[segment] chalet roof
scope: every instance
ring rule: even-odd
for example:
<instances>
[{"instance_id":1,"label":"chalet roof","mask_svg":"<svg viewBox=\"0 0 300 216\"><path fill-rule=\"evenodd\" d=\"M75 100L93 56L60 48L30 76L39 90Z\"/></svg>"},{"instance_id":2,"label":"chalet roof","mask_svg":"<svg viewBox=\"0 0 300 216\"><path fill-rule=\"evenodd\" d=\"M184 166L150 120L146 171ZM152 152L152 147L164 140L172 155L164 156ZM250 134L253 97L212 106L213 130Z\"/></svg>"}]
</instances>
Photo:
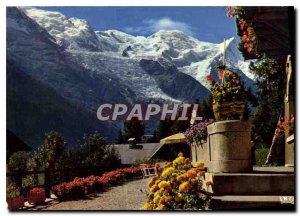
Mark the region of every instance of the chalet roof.
<instances>
[{"instance_id":1,"label":"chalet roof","mask_svg":"<svg viewBox=\"0 0 300 216\"><path fill-rule=\"evenodd\" d=\"M243 19L247 21L247 23L252 23L253 28L256 35L257 43L256 51L254 54L244 53L245 60L254 59L258 58L265 53L268 57L272 58L279 57L285 57L288 55L293 53L295 27L294 24L294 7L271 7L243 7L244 11Z\"/></svg>"},{"instance_id":2,"label":"chalet roof","mask_svg":"<svg viewBox=\"0 0 300 216\"><path fill-rule=\"evenodd\" d=\"M169 144L182 143L186 143L186 139L184 134L182 133L178 133L173 135L172 135L160 140L160 143L165 144Z\"/></svg>"},{"instance_id":3,"label":"chalet roof","mask_svg":"<svg viewBox=\"0 0 300 216\"><path fill-rule=\"evenodd\" d=\"M144 162L150 160L163 145L164 144L156 143L147 143L143 144L136 144L136 148L130 148L130 144L117 144L109 145L114 148L119 155L121 160L122 165L123 164L134 164L137 162Z\"/></svg>"}]
</instances>

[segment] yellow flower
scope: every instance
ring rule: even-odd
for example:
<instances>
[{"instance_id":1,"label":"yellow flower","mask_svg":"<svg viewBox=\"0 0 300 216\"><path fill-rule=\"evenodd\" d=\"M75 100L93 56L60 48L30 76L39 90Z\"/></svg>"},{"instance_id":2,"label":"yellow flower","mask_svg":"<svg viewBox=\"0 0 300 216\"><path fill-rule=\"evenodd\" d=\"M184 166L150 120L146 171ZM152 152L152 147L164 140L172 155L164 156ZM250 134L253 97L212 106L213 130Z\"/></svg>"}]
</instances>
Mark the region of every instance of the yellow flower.
<instances>
[{"instance_id":1,"label":"yellow flower","mask_svg":"<svg viewBox=\"0 0 300 216\"><path fill-rule=\"evenodd\" d=\"M166 171L165 169L161 175L163 178L167 177L168 176L174 172L176 170L172 167L167 168Z\"/></svg>"},{"instance_id":2,"label":"yellow flower","mask_svg":"<svg viewBox=\"0 0 300 216\"><path fill-rule=\"evenodd\" d=\"M168 185L167 181L161 181L158 185L159 188L163 188L167 186Z\"/></svg>"},{"instance_id":3,"label":"yellow flower","mask_svg":"<svg viewBox=\"0 0 300 216\"><path fill-rule=\"evenodd\" d=\"M202 162L196 162L195 164L196 168L200 169L204 169L204 163Z\"/></svg>"},{"instance_id":4,"label":"yellow flower","mask_svg":"<svg viewBox=\"0 0 300 216\"><path fill-rule=\"evenodd\" d=\"M157 185L153 185L150 189L150 192L154 193L155 192L159 189Z\"/></svg>"},{"instance_id":5,"label":"yellow flower","mask_svg":"<svg viewBox=\"0 0 300 216\"><path fill-rule=\"evenodd\" d=\"M165 210L165 205L161 204L154 210Z\"/></svg>"},{"instance_id":6,"label":"yellow flower","mask_svg":"<svg viewBox=\"0 0 300 216\"><path fill-rule=\"evenodd\" d=\"M160 202L161 196L155 196L153 200L154 203L157 204Z\"/></svg>"},{"instance_id":7,"label":"yellow flower","mask_svg":"<svg viewBox=\"0 0 300 216\"><path fill-rule=\"evenodd\" d=\"M185 158L181 156L177 157L173 162L174 165L179 165L184 163L184 160Z\"/></svg>"},{"instance_id":8,"label":"yellow flower","mask_svg":"<svg viewBox=\"0 0 300 216\"><path fill-rule=\"evenodd\" d=\"M155 181L155 185L157 185L162 181L159 179Z\"/></svg>"},{"instance_id":9,"label":"yellow flower","mask_svg":"<svg viewBox=\"0 0 300 216\"><path fill-rule=\"evenodd\" d=\"M161 191L157 190L159 191L157 191L154 193L154 197L159 196L161 195Z\"/></svg>"},{"instance_id":10,"label":"yellow flower","mask_svg":"<svg viewBox=\"0 0 300 216\"><path fill-rule=\"evenodd\" d=\"M179 189L180 192L188 192L189 190L189 185L190 187L189 182L184 182L180 184Z\"/></svg>"},{"instance_id":11,"label":"yellow flower","mask_svg":"<svg viewBox=\"0 0 300 216\"><path fill-rule=\"evenodd\" d=\"M152 207L149 203L145 203L141 210L152 210Z\"/></svg>"}]
</instances>

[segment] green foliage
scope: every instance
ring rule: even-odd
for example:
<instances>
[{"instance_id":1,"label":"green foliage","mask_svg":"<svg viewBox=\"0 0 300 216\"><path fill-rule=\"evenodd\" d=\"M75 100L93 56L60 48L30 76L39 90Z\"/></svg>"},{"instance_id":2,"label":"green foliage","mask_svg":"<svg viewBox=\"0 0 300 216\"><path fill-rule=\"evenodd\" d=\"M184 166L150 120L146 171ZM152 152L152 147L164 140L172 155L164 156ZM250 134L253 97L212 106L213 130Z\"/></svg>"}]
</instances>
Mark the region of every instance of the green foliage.
<instances>
[{"instance_id":1,"label":"green foliage","mask_svg":"<svg viewBox=\"0 0 300 216\"><path fill-rule=\"evenodd\" d=\"M18 187L13 183L11 183L7 185L6 190L6 198L9 199L10 199L20 196L20 191Z\"/></svg>"},{"instance_id":2,"label":"green foliage","mask_svg":"<svg viewBox=\"0 0 300 216\"><path fill-rule=\"evenodd\" d=\"M94 134L88 134L90 135L85 134L80 142L79 141L78 147L66 151L59 161L58 168L65 168L75 170L72 171L73 175L81 176L85 176L93 174L98 174L103 172L109 170L116 168L120 166L120 160L117 154L114 149L108 145L106 141L99 133L95 132ZM79 170L76 173L75 169Z\"/></svg>"},{"instance_id":3,"label":"green foliage","mask_svg":"<svg viewBox=\"0 0 300 216\"><path fill-rule=\"evenodd\" d=\"M274 145L272 149L271 156L269 160L269 161L268 165L273 166L283 166L285 163L285 153L284 155L285 149L285 136L284 132L282 132L276 137Z\"/></svg>"},{"instance_id":4,"label":"green foliage","mask_svg":"<svg viewBox=\"0 0 300 216\"><path fill-rule=\"evenodd\" d=\"M164 138L172 134L171 131L171 127L173 123L173 122L170 117L166 117L165 120L160 120L157 130L158 132L158 136L159 140Z\"/></svg>"},{"instance_id":5,"label":"green foliage","mask_svg":"<svg viewBox=\"0 0 300 216\"><path fill-rule=\"evenodd\" d=\"M269 153L269 149L267 148L258 148L257 150L256 148L254 155L255 153L254 157L255 155L255 165L258 166L264 166L267 159L268 153Z\"/></svg>"},{"instance_id":6,"label":"green foliage","mask_svg":"<svg viewBox=\"0 0 300 216\"><path fill-rule=\"evenodd\" d=\"M124 137L127 141L130 138L134 138L139 142L144 134L144 124L136 117L134 117L130 120L128 120L124 122Z\"/></svg>"},{"instance_id":7,"label":"green foliage","mask_svg":"<svg viewBox=\"0 0 300 216\"><path fill-rule=\"evenodd\" d=\"M29 158L29 154L27 152L23 151L18 151L11 155L11 157L9 159L8 167L9 171L14 173L17 172L25 172L27 169L27 163Z\"/></svg>"},{"instance_id":8,"label":"green foliage","mask_svg":"<svg viewBox=\"0 0 300 216\"><path fill-rule=\"evenodd\" d=\"M122 130L119 130L118 138L117 138L116 142L117 144L121 144L126 143L126 142L123 135Z\"/></svg>"},{"instance_id":9,"label":"green foliage","mask_svg":"<svg viewBox=\"0 0 300 216\"><path fill-rule=\"evenodd\" d=\"M147 141L147 143L154 143L159 142L157 131L158 130L154 130L153 135L153 137L149 138Z\"/></svg>"},{"instance_id":10,"label":"green foliage","mask_svg":"<svg viewBox=\"0 0 300 216\"><path fill-rule=\"evenodd\" d=\"M203 118L204 119L213 119L215 118L214 115L212 106L213 100L212 94L210 93L207 98L207 100L203 100L202 104L200 104L200 108L201 112L200 110L201 115Z\"/></svg>"},{"instance_id":11,"label":"green foliage","mask_svg":"<svg viewBox=\"0 0 300 216\"><path fill-rule=\"evenodd\" d=\"M258 101L258 105L254 114L252 118L252 122L254 126L252 135L255 142L258 146L264 146L268 147L271 145L273 137L277 124L278 119L281 112L283 108L284 84L284 69L278 61L270 59L265 56L254 63L251 63L249 69L250 67L251 72L255 75L257 88L258 88L257 97Z\"/></svg>"},{"instance_id":12,"label":"green foliage","mask_svg":"<svg viewBox=\"0 0 300 216\"><path fill-rule=\"evenodd\" d=\"M50 168L54 168L56 163L62 154L65 146L65 142L63 137L58 133L53 131L50 132L45 134L45 139L44 143L35 153L33 157L39 167L42 167L46 169Z\"/></svg>"}]
</instances>

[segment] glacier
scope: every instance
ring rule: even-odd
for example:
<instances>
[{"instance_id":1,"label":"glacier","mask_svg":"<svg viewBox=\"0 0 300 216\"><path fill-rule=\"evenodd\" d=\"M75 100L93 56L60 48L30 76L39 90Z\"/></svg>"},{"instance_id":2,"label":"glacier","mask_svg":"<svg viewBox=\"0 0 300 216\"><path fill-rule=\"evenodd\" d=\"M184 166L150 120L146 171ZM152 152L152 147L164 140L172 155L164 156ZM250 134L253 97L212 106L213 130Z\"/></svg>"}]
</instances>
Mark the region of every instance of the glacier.
<instances>
[{"instance_id":1,"label":"glacier","mask_svg":"<svg viewBox=\"0 0 300 216\"><path fill-rule=\"evenodd\" d=\"M47 11L32 7L7 7L7 58L11 64L25 75L59 95L67 103L78 108L92 118L96 118L96 112L99 106L104 103L124 103L133 105L137 103L192 103L197 99L201 101L205 99L209 93L209 85L205 79L206 74L211 74L217 79L217 72L214 66L223 62L223 43L216 44L200 41L180 31L172 30L161 30L149 36L135 36L116 30L97 31L92 28L87 21L74 17L69 19L59 12ZM238 41L234 38L228 38L226 42L226 62L228 66L241 75L247 86L251 86L255 90L254 78L248 69L249 63L244 61L242 56L238 50ZM111 142L116 136L123 122L108 122L94 127L95 131L101 128L101 132ZM10 122L10 129L25 140L31 135L14 124ZM28 140L35 146L40 140ZM85 132L85 128L77 129L78 134ZM39 131L40 136L47 130ZM21 87L23 83L15 83ZM70 140L74 142L75 138ZM47 129L51 129L50 125Z\"/></svg>"}]
</instances>

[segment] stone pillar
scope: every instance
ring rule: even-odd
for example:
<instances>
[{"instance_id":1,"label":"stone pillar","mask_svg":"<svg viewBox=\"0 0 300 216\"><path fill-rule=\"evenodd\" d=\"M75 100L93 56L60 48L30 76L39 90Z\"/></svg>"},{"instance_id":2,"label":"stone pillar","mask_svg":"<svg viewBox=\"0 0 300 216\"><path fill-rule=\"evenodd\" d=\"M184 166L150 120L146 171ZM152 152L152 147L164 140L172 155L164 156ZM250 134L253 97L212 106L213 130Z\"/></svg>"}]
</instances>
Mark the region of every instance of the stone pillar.
<instances>
[{"instance_id":1,"label":"stone pillar","mask_svg":"<svg viewBox=\"0 0 300 216\"><path fill-rule=\"evenodd\" d=\"M208 172L222 172L229 173L248 172L252 172L251 142L251 124L248 122L237 120L228 120L226 121L219 121L211 124L207 126L208 134L208 151L209 161Z\"/></svg>"}]
</instances>

